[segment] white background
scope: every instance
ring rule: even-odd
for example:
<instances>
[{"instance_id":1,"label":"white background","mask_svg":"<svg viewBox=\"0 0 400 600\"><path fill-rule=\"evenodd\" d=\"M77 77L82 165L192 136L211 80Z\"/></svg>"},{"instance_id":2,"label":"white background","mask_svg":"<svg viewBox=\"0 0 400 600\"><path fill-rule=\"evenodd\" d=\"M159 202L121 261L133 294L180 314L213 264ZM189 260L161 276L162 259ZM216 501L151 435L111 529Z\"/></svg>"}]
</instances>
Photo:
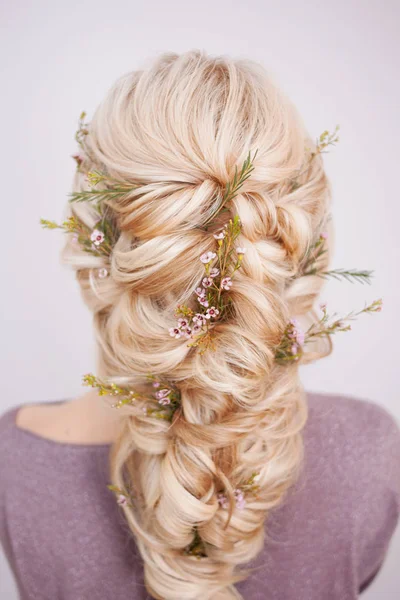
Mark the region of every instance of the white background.
<instances>
[{"instance_id":1,"label":"white background","mask_svg":"<svg viewBox=\"0 0 400 600\"><path fill-rule=\"evenodd\" d=\"M113 81L124 72L142 67L144 60L168 50L180 52L199 47L209 52L256 59L267 68L299 107L310 133L316 136L339 123L342 131L340 144L324 158L333 185L336 240L333 266L376 270L372 286L330 282L321 296L333 310L346 312L364 306L364 302L384 297L384 312L362 317L349 333L337 334L333 356L303 370L304 380L309 390L344 393L372 400L384 406L400 420L398 383L399 359L398 322L399 201L398 152L399 128L399 2L310 0L306 2L254 0L250 3L207 0L197 3L176 0L143 2L83 0L76 2L3 0L1 12L2 131L1 158L2 170L2 324L0 412L19 403L69 398L81 392L81 375L93 368L93 341L90 316L82 303L72 274L58 265L62 233L41 230L39 217L60 220L76 163L68 156L77 150L73 139L79 113L85 108L89 118ZM396 600L400 576L396 563L400 552L400 533L398 529L382 572L364 598L368 600ZM4 558L0 564L0 597L5 600L18 598Z\"/></svg>"}]
</instances>

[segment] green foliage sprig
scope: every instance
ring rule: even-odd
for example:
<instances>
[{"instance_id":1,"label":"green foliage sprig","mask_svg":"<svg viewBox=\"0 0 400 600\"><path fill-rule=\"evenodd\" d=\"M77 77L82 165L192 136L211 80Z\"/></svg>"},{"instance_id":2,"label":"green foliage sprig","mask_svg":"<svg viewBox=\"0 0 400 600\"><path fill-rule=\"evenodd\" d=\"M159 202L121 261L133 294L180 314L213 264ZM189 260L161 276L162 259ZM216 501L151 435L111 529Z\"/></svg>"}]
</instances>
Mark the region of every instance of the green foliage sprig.
<instances>
[{"instance_id":1,"label":"green foliage sprig","mask_svg":"<svg viewBox=\"0 0 400 600\"><path fill-rule=\"evenodd\" d=\"M94 201L98 205L105 201L110 201L116 198L121 198L126 196L138 187L137 185L127 184L120 181L108 175L97 170L87 172L87 178L91 189L77 192L72 192L69 196L69 202L73 202ZM105 185L106 187L100 189L96 189L99 184Z\"/></svg>"},{"instance_id":2,"label":"green foliage sprig","mask_svg":"<svg viewBox=\"0 0 400 600\"><path fill-rule=\"evenodd\" d=\"M280 342L275 351L275 359L277 363L286 364L289 362L298 361L302 355L306 344L312 342L315 338L327 337L339 332L343 332L351 330L351 326L349 322L355 319L362 314L370 314L382 311L382 299L378 299L367 305L361 310L356 312L352 311L343 317L337 318L336 313L329 315L325 304L321 305L323 315L317 322L312 324L304 333L301 329L296 319L291 319L286 327Z\"/></svg>"},{"instance_id":3,"label":"green foliage sprig","mask_svg":"<svg viewBox=\"0 0 400 600\"><path fill-rule=\"evenodd\" d=\"M137 401L141 401L144 415L153 417L169 421L171 421L174 414L180 405L180 393L175 386L165 380L150 374L147 375L147 382L152 384L154 391L151 393L140 393L134 390L119 386L114 383L105 383L91 373L83 375L83 384L97 389L100 396L108 396L117 397L117 401L111 406L114 408L120 408L127 405L134 405Z\"/></svg>"},{"instance_id":4,"label":"green foliage sprig","mask_svg":"<svg viewBox=\"0 0 400 600\"><path fill-rule=\"evenodd\" d=\"M317 240L312 246L307 255L304 261L300 272L300 276L315 275L324 278L328 278L330 277L339 280L344 279L350 282L357 282L370 284L373 275L373 271L368 270L344 269L324 270L318 267L318 259L328 251L325 246L327 237L327 233L322 233Z\"/></svg>"},{"instance_id":5,"label":"green foliage sprig","mask_svg":"<svg viewBox=\"0 0 400 600\"><path fill-rule=\"evenodd\" d=\"M199 559L207 556L206 547L204 542L200 536L197 527L193 527L193 539L191 543L184 549L184 554L194 556Z\"/></svg>"},{"instance_id":6,"label":"green foliage sprig","mask_svg":"<svg viewBox=\"0 0 400 600\"><path fill-rule=\"evenodd\" d=\"M229 204L237 194L239 190L250 176L254 169L253 163L258 153L258 148L255 152L253 157L251 159L251 152L249 151L248 155L242 166L242 167L239 173L236 165L233 179L226 183L221 202L214 212L205 223L207 230L211 221L215 219L217 215L230 209Z\"/></svg>"},{"instance_id":7,"label":"green foliage sprig","mask_svg":"<svg viewBox=\"0 0 400 600\"><path fill-rule=\"evenodd\" d=\"M336 270L322 271L314 273L310 272L306 273L307 275L311 274L315 274L321 277L330 277L339 280L344 279L352 283L355 281L362 284L366 283L370 285L373 274L373 271L365 270L361 270L352 269L348 270L344 269L334 269Z\"/></svg>"}]
</instances>

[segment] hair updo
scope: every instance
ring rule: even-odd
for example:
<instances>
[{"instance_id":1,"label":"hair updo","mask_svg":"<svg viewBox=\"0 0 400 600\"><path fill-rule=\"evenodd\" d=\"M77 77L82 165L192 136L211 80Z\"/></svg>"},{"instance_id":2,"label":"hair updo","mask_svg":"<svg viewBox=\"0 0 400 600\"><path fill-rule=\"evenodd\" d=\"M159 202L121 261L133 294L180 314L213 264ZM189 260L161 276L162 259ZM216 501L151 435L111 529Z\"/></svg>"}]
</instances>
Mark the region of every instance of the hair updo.
<instances>
[{"instance_id":1,"label":"hair updo","mask_svg":"<svg viewBox=\"0 0 400 600\"><path fill-rule=\"evenodd\" d=\"M101 169L133 189L126 197L107 200L107 212L119 233L110 258L90 255L68 241L62 255L76 270L85 301L92 310L98 346L98 374L134 388L141 385L148 372L168 378L180 390L181 410L172 423L147 416L132 405L121 409L123 428L111 451L112 484L129 489L135 501L123 509L143 559L146 589L154 598L166 600L226 600L241 597L234 584L249 574L238 567L252 561L263 547L266 515L275 508L298 476L303 457L302 430L308 416L296 362L283 366L274 361L274 351L291 316L297 315L312 319L313 307L321 285L321 278L301 275L299 266L324 225L329 209L330 191L320 155L304 169L312 143L295 108L261 67L252 61L209 56L200 51L161 54L147 70L127 73L116 81L90 121L83 167L75 174L74 191L87 189L86 170ZM230 294L233 309L228 319L215 323L216 350L201 354L182 340L170 337L167 330L174 325L176 305L189 302L205 271L198 256L214 248L213 233L237 213L241 222L240 244L248 249ZM254 169L226 210L209 223L236 168L257 148ZM257 496L248 499L243 509L223 510L217 498L222 489L229 496L256 471L259 475ZM67 210L92 228L97 217L90 202L70 203ZM185 551L198 538L207 552L200 558ZM93 274L105 267L110 275L100 278Z\"/></svg>"}]
</instances>

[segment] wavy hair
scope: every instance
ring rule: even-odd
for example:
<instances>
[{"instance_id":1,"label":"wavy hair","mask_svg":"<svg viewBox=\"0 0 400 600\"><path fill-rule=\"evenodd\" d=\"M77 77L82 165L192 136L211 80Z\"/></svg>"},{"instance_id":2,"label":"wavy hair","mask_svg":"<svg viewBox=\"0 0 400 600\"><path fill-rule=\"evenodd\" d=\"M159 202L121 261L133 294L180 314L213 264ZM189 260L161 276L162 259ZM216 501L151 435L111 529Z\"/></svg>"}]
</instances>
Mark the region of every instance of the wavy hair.
<instances>
[{"instance_id":1,"label":"wavy hair","mask_svg":"<svg viewBox=\"0 0 400 600\"><path fill-rule=\"evenodd\" d=\"M308 161L313 144L294 106L259 64L195 50L180 54L165 52L144 69L120 76L96 110L89 127L83 168L76 171L74 191L87 189L86 170L101 169L133 188L127 196L107 201L107 210L119 234L110 258L89 255L68 240L62 258L75 268L86 304L92 309L98 346L97 375L134 388L142 386L147 373L165 377L179 389L182 403L172 422L146 416L136 405L121 407L121 433L111 448L110 465L112 484L130 490L133 504L124 506L125 517L143 558L146 589L154 598L166 600L225 600L242 597L234 584L250 575L244 566L259 553L264 544L265 522L270 510L277 507L298 476L303 460L302 431L307 419L307 406L296 362L283 366L274 361L275 350L292 315L312 317L314 302L320 291L321 278L301 275L301 263L327 220L331 190L319 155ZM248 249L230 294L233 309L227 319L215 323L216 349L202 354L182 339L171 338L167 330L175 324L174 310L179 303L189 304L204 272L198 256L214 248L213 233L237 213L241 222L240 245ZM221 201L225 186L249 153L258 150L253 172L224 212L206 227ZM258 496L249 498L242 510L233 509L234 490L256 473L260 473ZM93 228L97 217L90 202L68 204L68 211ZM201 540L206 555L199 558L185 551L195 539ZM231 502L229 511L220 508L217 496L222 489ZM111 275L101 280L92 274L100 267L107 267ZM322 354L306 354L303 363Z\"/></svg>"}]
</instances>

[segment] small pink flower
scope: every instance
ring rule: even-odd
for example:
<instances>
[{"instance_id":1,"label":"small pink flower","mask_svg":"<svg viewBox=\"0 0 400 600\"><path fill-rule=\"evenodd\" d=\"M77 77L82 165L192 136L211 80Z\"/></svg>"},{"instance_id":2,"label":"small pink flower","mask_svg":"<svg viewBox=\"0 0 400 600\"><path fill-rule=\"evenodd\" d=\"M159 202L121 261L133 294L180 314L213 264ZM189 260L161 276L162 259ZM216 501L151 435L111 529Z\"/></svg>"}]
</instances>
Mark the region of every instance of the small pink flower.
<instances>
[{"instance_id":1,"label":"small pink flower","mask_svg":"<svg viewBox=\"0 0 400 600\"><path fill-rule=\"evenodd\" d=\"M120 505L126 505L127 503L127 499L124 495L120 494L117 498L117 503Z\"/></svg>"},{"instance_id":2,"label":"small pink flower","mask_svg":"<svg viewBox=\"0 0 400 600\"><path fill-rule=\"evenodd\" d=\"M206 290L204 288L198 287L195 291L196 295L202 298L206 296Z\"/></svg>"},{"instance_id":3,"label":"small pink flower","mask_svg":"<svg viewBox=\"0 0 400 600\"><path fill-rule=\"evenodd\" d=\"M327 304L325 303L321 303L320 305L320 309L323 311L325 311L327 308Z\"/></svg>"},{"instance_id":4,"label":"small pink flower","mask_svg":"<svg viewBox=\"0 0 400 600\"><path fill-rule=\"evenodd\" d=\"M237 247L236 250L237 254L240 255L244 255L246 252L246 248L242 247Z\"/></svg>"},{"instance_id":5,"label":"small pink flower","mask_svg":"<svg viewBox=\"0 0 400 600\"><path fill-rule=\"evenodd\" d=\"M178 321L178 327L181 329L188 327L188 320L183 318L179 318Z\"/></svg>"},{"instance_id":6,"label":"small pink flower","mask_svg":"<svg viewBox=\"0 0 400 600\"><path fill-rule=\"evenodd\" d=\"M170 399L171 390L167 389L163 389L158 391L155 395L160 405L167 405L171 403L171 397Z\"/></svg>"},{"instance_id":7,"label":"small pink flower","mask_svg":"<svg viewBox=\"0 0 400 600\"><path fill-rule=\"evenodd\" d=\"M206 320L205 316L200 313L196 313L193 318L193 322L199 324L199 325L203 325L206 324Z\"/></svg>"},{"instance_id":8,"label":"small pink flower","mask_svg":"<svg viewBox=\"0 0 400 600\"><path fill-rule=\"evenodd\" d=\"M232 281L231 277L224 277L221 281L221 288L229 291L232 285Z\"/></svg>"},{"instance_id":9,"label":"small pink flower","mask_svg":"<svg viewBox=\"0 0 400 600\"><path fill-rule=\"evenodd\" d=\"M104 233L98 230L98 229L94 229L92 233L90 238L93 243L95 246L99 246L104 240L105 238Z\"/></svg>"},{"instance_id":10,"label":"small pink flower","mask_svg":"<svg viewBox=\"0 0 400 600\"><path fill-rule=\"evenodd\" d=\"M177 339L181 337L181 331L177 328L169 328L169 332L171 337L175 337Z\"/></svg>"},{"instance_id":11,"label":"small pink flower","mask_svg":"<svg viewBox=\"0 0 400 600\"><path fill-rule=\"evenodd\" d=\"M219 505L224 509L228 509L229 507L229 505L227 497L222 493L218 493L217 497Z\"/></svg>"},{"instance_id":12,"label":"small pink flower","mask_svg":"<svg viewBox=\"0 0 400 600\"><path fill-rule=\"evenodd\" d=\"M216 234L213 234L213 237L218 240L220 240L224 239L226 235L226 231L223 230Z\"/></svg>"},{"instance_id":13,"label":"small pink flower","mask_svg":"<svg viewBox=\"0 0 400 600\"><path fill-rule=\"evenodd\" d=\"M243 509L246 504L246 500L245 502L243 491L239 489L235 489L234 492L235 499L237 508L242 509Z\"/></svg>"},{"instance_id":14,"label":"small pink flower","mask_svg":"<svg viewBox=\"0 0 400 600\"><path fill-rule=\"evenodd\" d=\"M98 276L99 278L103 278L107 277L108 273L108 270L105 268L101 268L99 269L98 270Z\"/></svg>"},{"instance_id":15,"label":"small pink flower","mask_svg":"<svg viewBox=\"0 0 400 600\"><path fill-rule=\"evenodd\" d=\"M80 154L76 154L72 155L72 157L76 162L79 167L82 163L84 159L84 156Z\"/></svg>"},{"instance_id":16,"label":"small pink flower","mask_svg":"<svg viewBox=\"0 0 400 600\"><path fill-rule=\"evenodd\" d=\"M217 256L216 253L210 251L205 253L200 256L200 259L202 263L207 264L209 263Z\"/></svg>"},{"instance_id":17,"label":"small pink flower","mask_svg":"<svg viewBox=\"0 0 400 600\"><path fill-rule=\"evenodd\" d=\"M209 308L208 307L205 317L206 319L215 318L217 318L219 311L217 308L213 307Z\"/></svg>"},{"instance_id":18,"label":"small pink flower","mask_svg":"<svg viewBox=\"0 0 400 600\"><path fill-rule=\"evenodd\" d=\"M160 398L158 401L160 405L168 405L172 402L171 401L169 396L165 396L167 397Z\"/></svg>"},{"instance_id":19,"label":"small pink flower","mask_svg":"<svg viewBox=\"0 0 400 600\"><path fill-rule=\"evenodd\" d=\"M202 326L196 323L193 327L192 330L193 333L197 333L201 331L202 330Z\"/></svg>"},{"instance_id":20,"label":"small pink flower","mask_svg":"<svg viewBox=\"0 0 400 600\"><path fill-rule=\"evenodd\" d=\"M207 300L203 297L199 297L198 300L201 305L206 308L210 305L209 304L208 300Z\"/></svg>"},{"instance_id":21,"label":"small pink flower","mask_svg":"<svg viewBox=\"0 0 400 600\"><path fill-rule=\"evenodd\" d=\"M202 284L206 289L206 287L210 287L213 283L213 279L211 277L207 277L202 280Z\"/></svg>"},{"instance_id":22,"label":"small pink flower","mask_svg":"<svg viewBox=\"0 0 400 600\"><path fill-rule=\"evenodd\" d=\"M159 388L161 384L159 383L161 382L154 381L156 382L152 382L154 383L152 384L154 388Z\"/></svg>"},{"instance_id":23,"label":"small pink flower","mask_svg":"<svg viewBox=\"0 0 400 600\"><path fill-rule=\"evenodd\" d=\"M188 327L187 328L183 330L184 337L185 336L188 340L192 335L192 328Z\"/></svg>"},{"instance_id":24,"label":"small pink flower","mask_svg":"<svg viewBox=\"0 0 400 600\"><path fill-rule=\"evenodd\" d=\"M328 237L328 233L326 232L321 232L320 234L320 238L324 240L326 240Z\"/></svg>"},{"instance_id":25,"label":"small pink flower","mask_svg":"<svg viewBox=\"0 0 400 600\"><path fill-rule=\"evenodd\" d=\"M218 268L214 267L210 269L209 277L214 278L218 276L220 271L219 270Z\"/></svg>"},{"instance_id":26,"label":"small pink flower","mask_svg":"<svg viewBox=\"0 0 400 600\"><path fill-rule=\"evenodd\" d=\"M157 391L155 395L157 399L161 399L169 395L171 391L171 390L164 388L164 389Z\"/></svg>"},{"instance_id":27,"label":"small pink flower","mask_svg":"<svg viewBox=\"0 0 400 600\"><path fill-rule=\"evenodd\" d=\"M288 337L295 340L297 345L303 346L305 339L305 335L301 328L299 326L297 319L291 319L290 323L293 327L291 331L288 333Z\"/></svg>"}]
</instances>

